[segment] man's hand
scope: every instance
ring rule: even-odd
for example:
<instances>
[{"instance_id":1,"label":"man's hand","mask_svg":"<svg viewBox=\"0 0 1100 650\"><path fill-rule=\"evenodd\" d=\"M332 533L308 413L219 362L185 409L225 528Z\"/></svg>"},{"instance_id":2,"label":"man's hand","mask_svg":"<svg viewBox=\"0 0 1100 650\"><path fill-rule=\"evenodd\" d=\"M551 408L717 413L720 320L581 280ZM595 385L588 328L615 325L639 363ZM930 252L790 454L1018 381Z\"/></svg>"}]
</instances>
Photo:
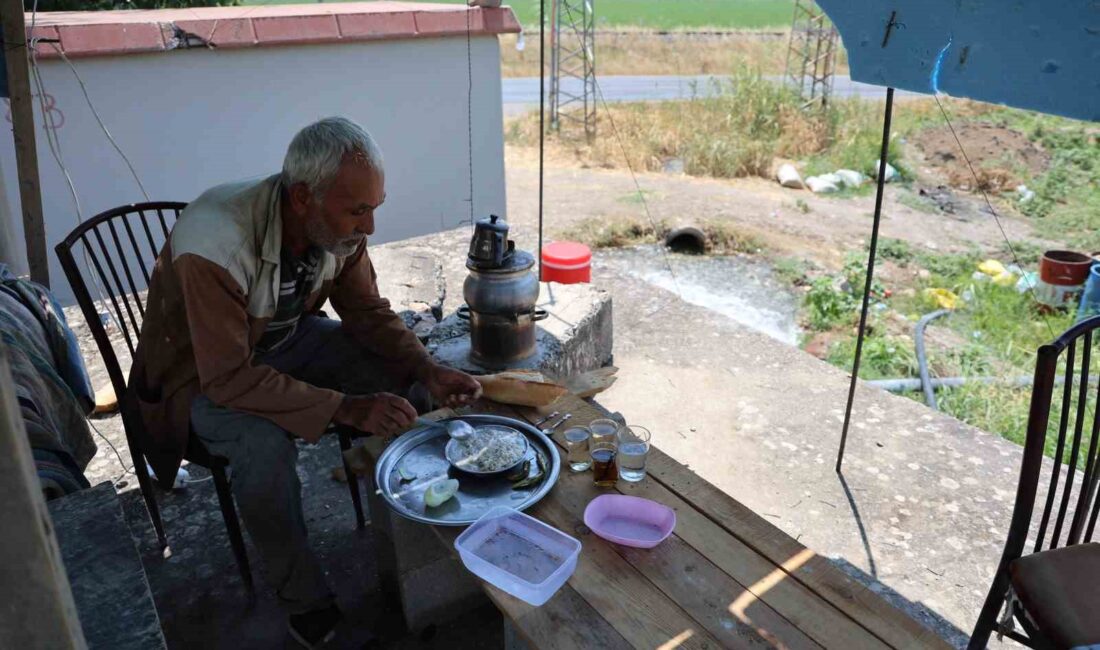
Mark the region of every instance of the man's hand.
<instances>
[{"instance_id":1,"label":"man's hand","mask_svg":"<svg viewBox=\"0 0 1100 650\"><path fill-rule=\"evenodd\" d=\"M428 363L418 374L418 378L430 391L434 399L448 407L456 407L468 404L478 399L482 393L482 388L479 382L469 375L463 372L433 363Z\"/></svg>"},{"instance_id":2,"label":"man's hand","mask_svg":"<svg viewBox=\"0 0 1100 650\"><path fill-rule=\"evenodd\" d=\"M343 402L334 415L334 421L387 439L408 428L414 423L417 413L411 404L403 398L389 393L379 393L366 396L346 396Z\"/></svg>"}]
</instances>

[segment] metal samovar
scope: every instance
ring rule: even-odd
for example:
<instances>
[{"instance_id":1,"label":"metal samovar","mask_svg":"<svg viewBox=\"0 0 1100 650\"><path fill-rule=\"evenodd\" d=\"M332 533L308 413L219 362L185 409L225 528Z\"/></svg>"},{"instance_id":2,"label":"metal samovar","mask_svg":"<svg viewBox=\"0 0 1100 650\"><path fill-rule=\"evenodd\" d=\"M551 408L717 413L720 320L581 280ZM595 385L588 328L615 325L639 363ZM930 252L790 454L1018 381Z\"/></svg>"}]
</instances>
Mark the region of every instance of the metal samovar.
<instances>
[{"instance_id":1,"label":"metal samovar","mask_svg":"<svg viewBox=\"0 0 1100 650\"><path fill-rule=\"evenodd\" d=\"M508 239L508 223L494 215L487 219L478 221L471 241L466 265L469 272L462 289L466 304L458 314L470 321L470 360L479 365L494 370L516 365L533 356L537 349L536 322L545 318L547 313L536 309L539 292L539 282L535 270L535 259L530 253L515 249L514 241Z\"/></svg>"}]
</instances>

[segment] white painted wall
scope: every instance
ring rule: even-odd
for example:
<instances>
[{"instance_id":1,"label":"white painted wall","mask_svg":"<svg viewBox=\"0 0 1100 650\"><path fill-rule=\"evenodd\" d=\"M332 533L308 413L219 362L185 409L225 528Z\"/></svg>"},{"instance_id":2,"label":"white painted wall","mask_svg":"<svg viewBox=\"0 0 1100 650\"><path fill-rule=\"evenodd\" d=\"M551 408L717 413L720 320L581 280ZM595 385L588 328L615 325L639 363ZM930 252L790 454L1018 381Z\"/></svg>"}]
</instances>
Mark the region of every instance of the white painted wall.
<instances>
[{"instance_id":1,"label":"white painted wall","mask_svg":"<svg viewBox=\"0 0 1100 650\"><path fill-rule=\"evenodd\" d=\"M386 158L387 201L378 215L378 233L371 241L380 243L452 228L469 217L467 98L467 41L464 37L222 50L194 49L155 54L79 59L73 60L103 120L133 164L152 199L190 201L211 185L278 172L289 140L298 129L321 116L343 115L362 123L377 139ZM144 199L130 173L97 124L69 67L61 60L43 60L40 67L47 94L51 96L62 152L86 216ZM496 36L479 36L472 39L474 212L478 219L492 213L506 217L499 46ZM39 111L38 150L53 290L66 304L74 300L52 249L78 222L64 178L48 149ZM1 207L11 205L9 224L19 242L23 241L13 144L9 136L0 138ZM25 260L16 261L18 271L26 271Z\"/></svg>"}]
</instances>

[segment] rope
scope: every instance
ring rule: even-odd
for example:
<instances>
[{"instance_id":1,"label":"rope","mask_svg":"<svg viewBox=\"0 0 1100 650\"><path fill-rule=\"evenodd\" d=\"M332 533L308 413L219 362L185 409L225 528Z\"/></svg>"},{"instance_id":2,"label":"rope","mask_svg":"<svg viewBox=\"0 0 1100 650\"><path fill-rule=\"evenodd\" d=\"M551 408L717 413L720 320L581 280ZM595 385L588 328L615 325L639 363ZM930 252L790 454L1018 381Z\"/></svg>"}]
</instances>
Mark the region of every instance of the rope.
<instances>
[{"instance_id":1,"label":"rope","mask_svg":"<svg viewBox=\"0 0 1100 650\"><path fill-rule=\"evenodd\" d=\"M472 76L472 55L471 32L471 14L474 8L467 8L466 15L466 32L468 87L467 100L468 142L469 201L469 219L472 228L475 223L474 194L473 145L472 108L473 81Z\"/></svg>"},{"instance_id":2,"label":"rope","mask_svg":"<svg viewBox=\"0 0 1100 650\"><path fill-rule=\"evenodd\" d=\"M993 218L1016 266L1023 271L1024 267L999 217L986 192L982 187L975 169L944 107L940 101L938 94L934 94L933 96L958 147L974 181L975 187L980 193L986 206ZM1036 296L1034 284L1024 272L1023 277L1029 288L1032 298L1037 304L1041 304ZM1050 324L1048 317L1040 311L1044 322L1052 339L1057 338L1053 328Z\"/></svg>"},{"instance_id":3,"label":"rope","mask_svg":"<svg viewBox=\"0 0 1100 650\"><path fill-rule=\"evenodd\" d=\"M638 180L611 112L609 108L597 78L592 76L599 100L602 105L620 149L622 153L646 216L655 233L658 231L657 223L652 216L643 191ZM676 288L676 293L682 300L683 296L678 279L671 264L665 245L659 245L663 260Z\"/></svg>"}]
</instances>

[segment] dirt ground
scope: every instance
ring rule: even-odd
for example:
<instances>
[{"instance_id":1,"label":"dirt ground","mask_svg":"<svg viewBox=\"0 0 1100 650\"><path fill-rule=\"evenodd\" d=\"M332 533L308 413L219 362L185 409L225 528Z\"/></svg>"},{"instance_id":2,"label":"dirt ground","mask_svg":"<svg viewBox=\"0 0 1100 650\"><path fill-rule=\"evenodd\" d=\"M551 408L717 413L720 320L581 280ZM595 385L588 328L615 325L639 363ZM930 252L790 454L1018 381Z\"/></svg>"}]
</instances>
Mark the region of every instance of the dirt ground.
<instances>
[{"instance_id":1,"label":"dirt ground","mask_svg":"<svg viewBox=\"0 0 1100 650\"><path fill-rule=\"evenodd\" d=\"M726 180L696 178L678 174L639 173L637 178L647 205L643 206L631 174L627 171L586 169L571 160L558 158L546 170L544 219L546 232L550 238L566 236L575 225L586 220L648 220L646 206L650 217L673 224L722 221L733 225L759 240L770 257L797 257L827 268L838 268L847 252L863 249L870 234L874 196L837 198L784 188L772 181L758 178ZM894 184L886 191L880 236L904 240L918 247L945 252L960 252L975 248L992 251L1001 248L1004 239L994 220L976 198L960 192L952 195L957 208L954 213L917 209L902 197L914 197L921 188ZM538 177L537 150L509 147L507 153L509 216L514 225L526 228L536 226ZM1026 220L1002 214L1002 222L1011 241L1040 241Z\"/></svg>"},{"instance_id":2,"label":"dirt ground","mask_svg":"<svg viewBox=\"0 0 1100 650\"><path fill-rule=\"evenodd\" d=\"M1019 131L995 125L972 122L957 125L954 130L974 165L982 190L1010 191L1029 177L1035 177L1045 171L1050 162L1050 154ZM909 143L924 157L920 160L924 175L933 175L945 178L950 186L969 191L975 183L965 159L961 156L954 136L947 126L923 129Z\"/></svg>"}]
</instances>

